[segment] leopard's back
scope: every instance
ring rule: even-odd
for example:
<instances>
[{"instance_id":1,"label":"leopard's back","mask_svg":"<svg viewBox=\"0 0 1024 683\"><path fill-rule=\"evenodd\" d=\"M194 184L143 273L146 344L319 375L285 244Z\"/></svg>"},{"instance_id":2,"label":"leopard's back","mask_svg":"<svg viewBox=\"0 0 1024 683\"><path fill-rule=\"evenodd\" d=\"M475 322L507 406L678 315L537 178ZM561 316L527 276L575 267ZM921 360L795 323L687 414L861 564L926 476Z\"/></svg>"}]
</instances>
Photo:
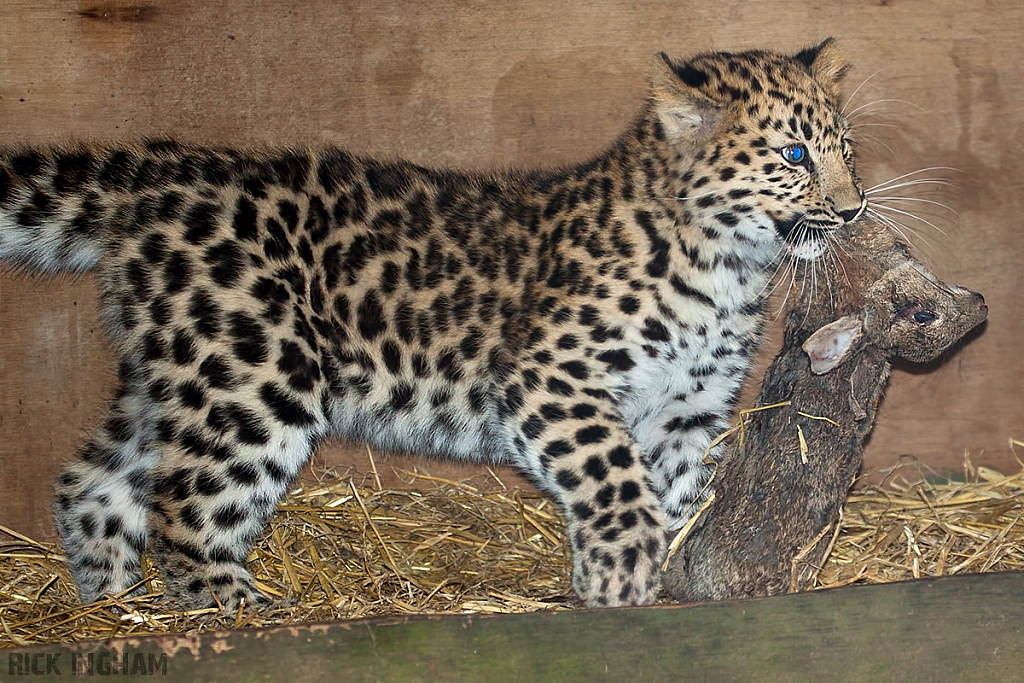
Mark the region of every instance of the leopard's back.
<instances>
[{"instance_id":1,"label":"leopard's back","mask_svg":"<svg viewBox=\"0 0 1024 683\"><path fill-rule=\"evenodd\" d=\"M99 270L111 334L128 354L142 349L144 364L160 363L183 383L196 371L208 385L215 373L256 382L266 405L287 404L291 424L368 440L386 447L475 458L501 458L509 445L494 426L495 386L516 352L513 343L527 314L523 304L535 240L505 198L522 192L523 178L446 173L399 162L383 162L355 157L334 148L277 154L231 154L218 184L173 185L122 195L109 209L123 229L109 242ZM192 156L189 149L163 153L159 164L180 165ZM139 153L141 167L156 160ZM156 205L154 221L142 218ZM194 396L199 411L207 406Z\"/></svg>"}]
</instances>

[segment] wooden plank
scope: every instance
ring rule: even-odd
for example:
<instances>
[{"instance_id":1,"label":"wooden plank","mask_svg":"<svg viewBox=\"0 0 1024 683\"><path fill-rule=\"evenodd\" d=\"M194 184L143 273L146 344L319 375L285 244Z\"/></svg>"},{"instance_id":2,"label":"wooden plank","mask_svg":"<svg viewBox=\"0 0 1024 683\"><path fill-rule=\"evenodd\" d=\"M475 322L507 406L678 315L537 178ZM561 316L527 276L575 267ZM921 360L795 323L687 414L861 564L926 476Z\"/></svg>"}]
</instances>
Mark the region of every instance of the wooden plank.
<instances>
[{"instance_id":1,"label":"wooden plank","mask_svg":"<svg viewBox=\"0 0 1024 683\"><path fill-rule=\"evenodd\" d=\"M850 110L877 100L905 100L878 104L881 118L861 117L861 124L896 124L897 128L861 127L860 169L868 186L916 168L951 166L961 191L944 199L962 214L962 224L948 214L934 222L951 233L948 239L920 224L932 248L923 251L939 275L984 293L993 311L988 329L945 366L924 375L912 367L896 372L865 458L869 466L887 466L906 452L933 466L959 468L966 449L978 464L1016 468L1006 439L1021 436L1020 417L1024 412L1023 335L1024 245L1018 230L1024 202L1024 85L1019 73L1024 54L1024 6L1014 0L995 0L967 8L958 0L871 3L677 0L519 3L475 0L277 0L273 2L177 0L124 1L4 0L0 5L0 144L42 143L71 138L118 139L168 134L204 144L262 145L331 142L378 155L400 155L421 163L477 167L556 164L587 156L609 142L629 121L643 95L644 67L658 49L682 56L700 50L763 47L792 50L835 34L854 62L848 92L870 76ZM35 536L50 536L48 493L62 461L70 457L83 429L98 422L115 366L96 326L92 279L41 281L0 273L0 462L18 494L0 490L0 522ZM333 446L321 450L327 462L365 464L364 449Z\"/></svg>"},{"instance_id":2,"label":"wooden plank","mask_svg":"<svg viewBox=\"0 0 1024 683\"><path fill-rule=\"evenodd\" d=\"M129 673L139 664L169 681L324 681L546 681L814 681L961 680L1018 681L1024 668L1024 603L1015 598L1024 592L1024 573L1002 573L856 587L753 600L682 606L491 616L421 616L172 637L166 636L7 650L0 680L25 680L24 666L45 669L47 654L60 666L60 676L33 676L31 680L65 680L70 677L72 654L80 665L125 662Z\"/></svg>"}]
</instances>

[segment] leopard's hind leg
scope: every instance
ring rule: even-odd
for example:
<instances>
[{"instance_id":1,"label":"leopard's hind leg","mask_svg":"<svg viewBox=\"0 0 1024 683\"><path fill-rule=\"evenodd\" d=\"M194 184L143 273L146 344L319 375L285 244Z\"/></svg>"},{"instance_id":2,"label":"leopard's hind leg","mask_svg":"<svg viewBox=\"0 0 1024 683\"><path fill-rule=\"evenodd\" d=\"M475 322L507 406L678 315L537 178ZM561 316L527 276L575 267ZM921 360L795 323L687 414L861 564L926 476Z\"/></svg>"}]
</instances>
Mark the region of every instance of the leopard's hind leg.
<instances>
[{"instance_id":1,"label":"leopard's hind leg","mask_svg":"<svg viewBox=\"0 0 1024 683\"><path fill-rule=\"evenodd\" d=\"M179 607L196 608L219 605L230 613L242 606L263 606L270 601L253 586L253 577L244 565L253 544L301 467L308 461L325 428L318 381L285 383L274 369L279 363L269 363L237 373L207 369L201 374L206 384L196 383L189 410L170 411L164 421L160 459L153 471L153 503L149 531L154 560L165 580L167 597Z\"/></svg>"},{"instance_id":2,"label":"leopard's hind leg","mask_svg":"<svg viewBox=\"0 0 1024 683\"><path fill-rule=\"evenodd\" d=\"M90 603L106 593L117 594L139 583L142 578L140 555L146 544L146 523L149 505L150 471L157 460L155 439L158 417L156 405L146 394L133 369L124 366L121 372L121 386L112 401L106 420L78 451L76 460L67 467L57 480L54 503L55 521L67 558L67 563L77 585L82 603Z\"/></svg>"}]
</instances>

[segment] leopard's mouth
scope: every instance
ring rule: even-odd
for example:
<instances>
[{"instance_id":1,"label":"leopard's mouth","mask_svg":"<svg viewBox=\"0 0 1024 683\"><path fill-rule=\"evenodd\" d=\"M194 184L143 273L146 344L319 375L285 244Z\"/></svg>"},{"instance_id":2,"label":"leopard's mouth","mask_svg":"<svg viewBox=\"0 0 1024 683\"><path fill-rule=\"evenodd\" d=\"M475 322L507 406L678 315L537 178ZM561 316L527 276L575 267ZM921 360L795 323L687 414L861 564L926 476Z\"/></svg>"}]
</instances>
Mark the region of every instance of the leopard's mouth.
<instances>
[{"instance_id":1,"label":"leopard's mouth","mask_svg":"<svg viewBox=\"0 0 1024 683\"><path fill-rule=\"evenodd\" d=\"M814 260L826 252L828 247L826 235L835 227L812 219L807 219L804 214L795 214L787 219L773 219L774 226L777 232L786 243L789 253L795 258L803 260Z\"/></svg>"},{"instance_id":2,"label":"leopard's mouth","mask_svg":"<svg viewBox=\"0 0 1024 683\"><path fill-rule=\"evenodd\" d=\"M792 244L791 236L804 216L801 214L793 214L789 219L772 218L777 233L788 243Z\"/></svg>"}]
</instances>

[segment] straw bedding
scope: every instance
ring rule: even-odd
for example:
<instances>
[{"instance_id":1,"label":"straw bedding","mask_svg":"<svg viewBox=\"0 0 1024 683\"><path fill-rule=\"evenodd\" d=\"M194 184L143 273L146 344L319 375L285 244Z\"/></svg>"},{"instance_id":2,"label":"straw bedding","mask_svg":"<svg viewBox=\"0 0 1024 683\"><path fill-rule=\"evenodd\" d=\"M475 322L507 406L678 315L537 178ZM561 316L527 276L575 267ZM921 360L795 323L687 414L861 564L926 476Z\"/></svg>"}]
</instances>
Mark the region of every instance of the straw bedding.
<instances>
[{"instance_id":1,"label":"straw bedding","mask_svg":"<svg viewBox=\"0 0 1024 683\"><path fill-rule=\"evenodd\" d=\"M113 596L87 606L79 605L59 547L0 529L0 567L0 647L151 633L194 632L212 629L272 625L408 613L473 612L505 613L578 608L571 592L568 557L561 520L553 503L535 492L509 489L497 478L459 482L438 480L419 472L405 472L407 481L420 489L383 490L377 478L323 472L316 480L293 489L249 559L260 589L281 601L273 610L223 615L214 609L185 613L168 611L158 599L161 587L155 571L146 565L146 595L126 600ZM907 462L886 472L881 485L857 487L848 500L831 553L816 577L816 588L944 575L1024 569L1024 470L1008 476L966 462L964 476L941 477Z\"/></svg>"}]
</instances>

